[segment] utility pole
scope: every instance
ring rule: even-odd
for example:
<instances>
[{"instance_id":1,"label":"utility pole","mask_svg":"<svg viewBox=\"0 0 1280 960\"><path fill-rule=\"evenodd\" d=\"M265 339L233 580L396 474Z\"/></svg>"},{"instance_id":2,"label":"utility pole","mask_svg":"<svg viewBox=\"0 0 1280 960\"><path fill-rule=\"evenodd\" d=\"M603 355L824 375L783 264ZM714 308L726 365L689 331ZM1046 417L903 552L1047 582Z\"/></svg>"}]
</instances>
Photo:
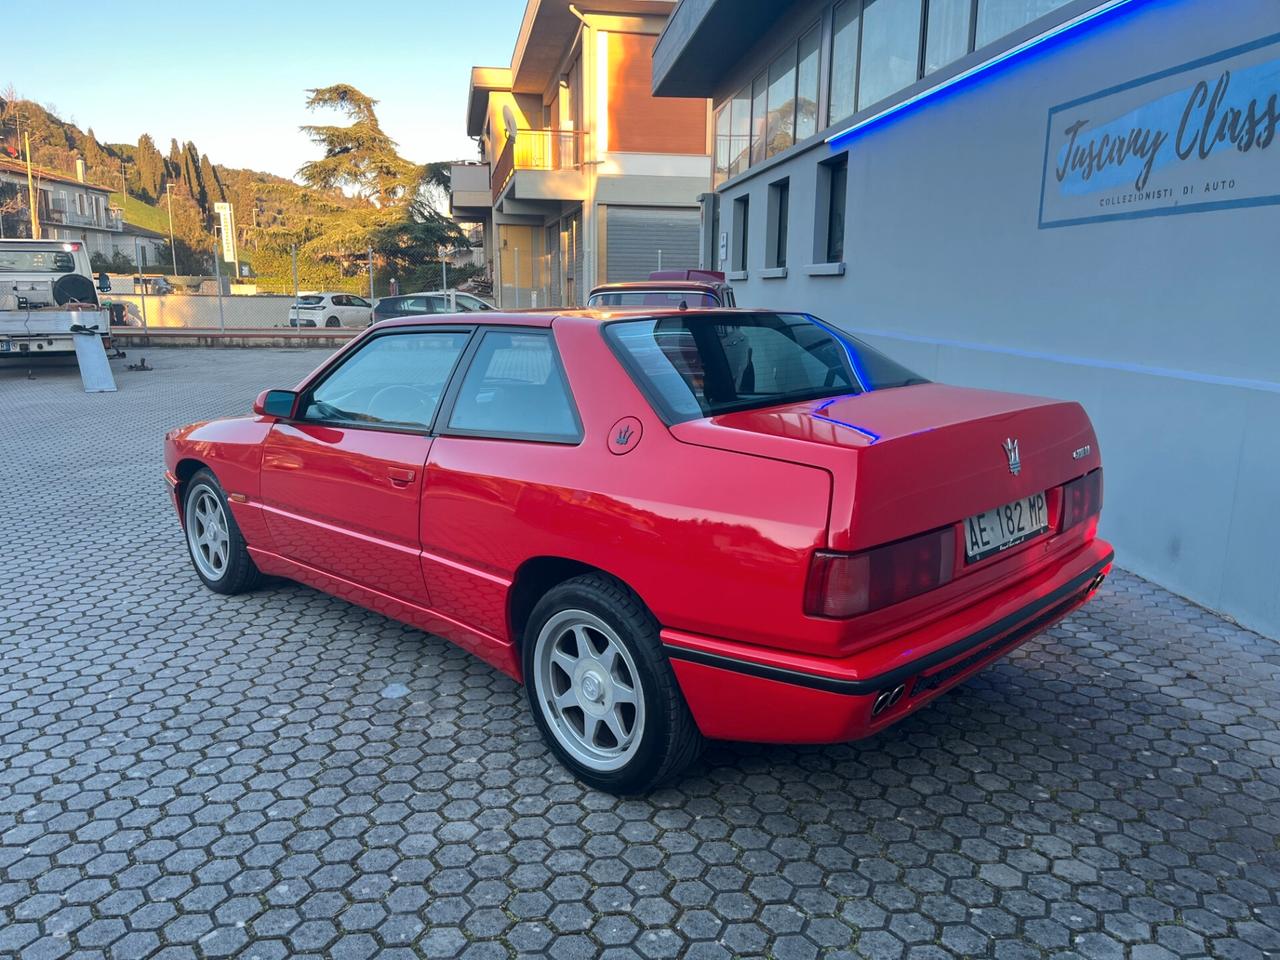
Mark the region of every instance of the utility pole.
<instances>
[{"instance_id":1,"label":"utility pole","mask_svg":"<svg viewBox=\"0 0 1280 960\"><path fill-rule=\"evenodd\" d=\"M166 192L168 203L169 230L170 236L173 271L176 278L178 274L178 270L176 262L176 246L174 238L172 203L172 198L171 191L172 181L166 181Z\"/></svg>"},{"instance_id":2,"label":"utility pole","mask_svg":"<svg viewBox=\"0 0 1280 960\"><path fill-rule=\"evenodd\" d=\"M369 299L372 304L374 298L374 264L372 247L368 247L368 263L369 285Z\"/></svg>"},{"instance_id":3,"label":"utility pole","mask_svg":"<svg viewBox=\"0 0 1280 960\"><path fill-rule=\"evenodd\" d=\"M24 139L26 154L26 167L28 187L30 220L33 239L41 239L41 235L37 212L36 193L32 173L32 164L29 131L24 133Z\"/></svg>"},{"instance_id":4,"label":"utility pole","mask_svg":"<svg viewBox=\"0 0 1280 960\"><path fill-rule=\"evenodd\" d=\"M222 291L222 278L219 259L221 252L219 248L218 232L215 226L215 234L213 248L213 255L219 319L219 333L225 333L225 322Z\"/></svg>"}]
</instances>

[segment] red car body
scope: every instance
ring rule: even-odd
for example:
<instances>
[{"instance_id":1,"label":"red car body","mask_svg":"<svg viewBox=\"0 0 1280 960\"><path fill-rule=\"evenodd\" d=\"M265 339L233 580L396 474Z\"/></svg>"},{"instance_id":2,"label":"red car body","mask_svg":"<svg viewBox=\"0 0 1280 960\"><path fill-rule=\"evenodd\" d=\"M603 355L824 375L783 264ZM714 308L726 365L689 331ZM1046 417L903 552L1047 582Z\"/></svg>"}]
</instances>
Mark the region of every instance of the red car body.
<instances>
[{"instance_id":1,"label":"red car body","mask_svg":"<svg viewBox=\"0 0 1280 960\"><path fill-rule=\"evenodd\" d=\"M582 570L601 570L632 588L660 625L661 642L700 732L710 738L783 742L836 742L864 737L916 710L1085 603L1110 568L1113 551L1096 534L1101 486L1099 444L1079 404L928 383L666 423L601 333L610 315L537 313L400 319L378 323L299 385L301 390L377 332L408 326L550 328L581 420L581 443L552 444L488 437L336 427L265 415L209 422L173 431L165 439L166 475L181 514L183 484L202 466L215 473L259 570L293 579L449 639L520 681L519 642L531 607L548 585ZM869 612L844 618L815 615L805 601L819 558L906 542L925 531L943 531L945 583ZM1045 491L1049 530L1001 553L967 564L963 556L964 518ZM1073 482L1093 476L1092 502L1070 527L1063 522Z\"/></svg>"}]
</instances>

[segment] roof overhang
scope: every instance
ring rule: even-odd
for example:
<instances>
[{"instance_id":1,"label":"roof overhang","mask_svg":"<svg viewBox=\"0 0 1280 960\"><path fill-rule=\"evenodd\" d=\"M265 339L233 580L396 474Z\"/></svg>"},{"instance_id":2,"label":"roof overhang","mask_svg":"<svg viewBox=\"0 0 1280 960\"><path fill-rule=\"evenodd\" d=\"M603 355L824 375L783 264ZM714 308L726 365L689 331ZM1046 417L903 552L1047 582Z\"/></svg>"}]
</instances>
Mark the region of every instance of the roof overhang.
<instances>
[{"instance_id":1,"label":"roof overhang","mask_svg":"<svg viewBox=\"0 0 1280 960\"><path fill-rule=\"evenodd\" d=\"M608 16L625 15L646 15L666 17L673 8L672 0L580 0L576 3L567 3L562 0L528 0L512 60L513 90L518 93L541 94L550 86L581 25L580 16L587 17L596 14Z\"/></svg>"},{"instance_id":2,"label":"roof overhang","mask_svg":"<svg viewBox=\"0 0 1280 960\"><path fill-rule=\"evenodd\" d=\"M510 92L512 88L512 74L508 67L472 67L468 95L467 118L467 136L475 137L483 135L489 95L493 92Z\"/></svg>"},{"instance_id":3,"label":"roof overhang","mask_svg":"<svg viewBox=\"0 0 1280 960\"><path fill-rule=\"evenodd\" d=\"M653 54L652 91L657 96L711 98L718 82L741 58L744 51L753 46L795 3L784 0L680 0L658 41Z\"/></svg>"}]
</instances>

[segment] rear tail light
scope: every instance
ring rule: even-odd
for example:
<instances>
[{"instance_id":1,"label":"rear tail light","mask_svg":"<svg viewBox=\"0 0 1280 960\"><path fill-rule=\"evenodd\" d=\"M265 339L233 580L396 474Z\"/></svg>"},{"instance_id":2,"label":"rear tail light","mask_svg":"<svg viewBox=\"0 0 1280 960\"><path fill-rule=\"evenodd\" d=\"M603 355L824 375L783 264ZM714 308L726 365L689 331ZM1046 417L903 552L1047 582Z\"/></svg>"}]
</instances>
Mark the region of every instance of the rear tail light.
<instances>
[{"instance_id":1,"label":"rear tail light","mask_svg":"<svg viewBox=\"0 0 1280 960\"><path fill-rule=\"evenodd\" d=\"M1088 519L1099 516L1102 508L1102 470L1099 468L1064 485L1061 529L1064 531Z\"/></svg>"},{"instance_id":2,"label":"rear tail light","mask_svg":"<svg viewBox=\"0 0 1280 960\"><path fill-rule=\"evenodd\" d=\"M879 609L931 590L950 581L954 573L955 537L954 527L948 527L855 554L819 552L814 555L806 587L805 612L810 615L834 618L845 618Z\"/></svg>"}]
</instances>

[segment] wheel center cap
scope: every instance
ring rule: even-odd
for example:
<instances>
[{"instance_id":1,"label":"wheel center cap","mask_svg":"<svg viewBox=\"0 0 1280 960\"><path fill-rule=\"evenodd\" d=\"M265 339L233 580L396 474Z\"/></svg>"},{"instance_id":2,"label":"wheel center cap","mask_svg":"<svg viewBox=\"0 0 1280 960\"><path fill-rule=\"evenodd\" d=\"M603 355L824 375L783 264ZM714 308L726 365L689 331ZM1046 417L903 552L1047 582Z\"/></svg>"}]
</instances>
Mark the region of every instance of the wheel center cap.
<instances>
[{"instance_id":1,"label":"wheel center cap","mask_svg":"<svg viewBox=\"0 0 1280 960\"><path fill-rule=\"evenodd\" d=\"M592 701L597 701L601 699L602 689L602 681L595 673L589 672L583 676L581 683L581 689L584 697Z\"/></svg>"}]
</instances>

